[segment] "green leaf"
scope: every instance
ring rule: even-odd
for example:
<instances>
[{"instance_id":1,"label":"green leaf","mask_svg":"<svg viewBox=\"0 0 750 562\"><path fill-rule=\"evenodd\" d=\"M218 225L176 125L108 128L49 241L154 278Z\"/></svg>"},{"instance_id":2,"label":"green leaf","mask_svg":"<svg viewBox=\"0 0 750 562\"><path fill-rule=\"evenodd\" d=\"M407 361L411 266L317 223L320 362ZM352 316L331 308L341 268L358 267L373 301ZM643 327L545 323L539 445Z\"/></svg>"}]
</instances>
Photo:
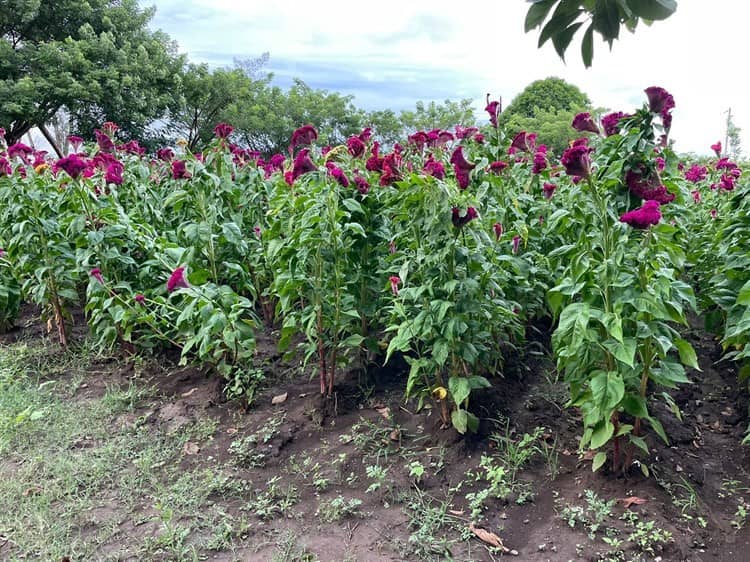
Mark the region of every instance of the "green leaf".
<instances>
[{"instance_id":1,"label":"green leaf","mask_svg":"<svg viewBox=\"0 0 750 562\"><path fill-rule=\"evenodd\" d=\"M644 452L644 453L649 454L648 446L645 440L641 437L636 436L632 434L629 437L630 442L632 443Z\"/></svg>"},{"instance_id":2,"label":"green leaf","mask_svg":"<svg viewBox=\"0 0 750 562\"><path fill-rule=\"evenodd\" d=\"M635 357L637 346L637 341L633 338L625 338L622 344L613 340L607 340L602 344L615 358L631 368L635 368Z\"/></svg>"},{"instance_id":3,"label":"green leaf","mask_svg":"<svg viewBox=\"0 0 750 562\"><path fill-rule=\"evenodd\" d=\"M584 64L586 68L590 68L592 66L593 58L593 33L594 29L593 24L589 26L584 34L581 46L582 57Z\"/></svg>"},{"instance_id":4,"label":"green leaf","mask_svg":"<svg viewBox=\"0 0 750 562\"><path fill-rule=\"evenodd\" d=\"M491 384L484 376L475 375L467 378L467 379L472 390L483 388L491 388Z\"/></svg>"},{"instance_id":5,"label":"green leaf","mask_svg":"<svg viewBox=\"0 0 750 562\"><path fill-rule=\"evenodd\" d=\"M698 364L696 352L690 343L683 339L679 338L674 340L674 344L677 348L679 354L680 360L683 364L699 371L701 370Z\"/></svg>"},{"instance_id":6,"label":"green leaf","mask_svg":"<svg viewBox=\"0 0 750 562\"><path fill-rule=\"evenodd\" d=\"M743 285L738 294L736 304L743 306L750 306L750 280Z\"/></svg>"},{"instance_id":7,"label":"green leaf","mask_svg":"<svg viewBox=\"0 0 750 562\"><path fill-rule=\"evenodd\" d=\"M662 361L659 367L652 370L650 378L656 383L669 388L677 388L677 384L689 384L692 382L686 377L684 367L679 363L668 361Z\"/></svg>"},{"instance_id":8,"label":"green leaf","mask_svg":"<svg viewBox=\"0 0 750 562\"><path fill-rule=\"evenodd\" d=\"M597 449L606 444L612 437L614 433L614 425L609 420L605 420L596 425L593 431L590 442L590 448Z\"/></svg>"},{"instance_id":9,"label":"green leaf","mask_svg":"<svg viewBox=\"0 0 750 562\"><path fill-rule=\"evenodd\" d=\"M454 428L461 434L465 434L467 430L468 426L468 416L466 411L461 409L457 409L452 412L451 417L451 421Z\"/></svg>"},{"instance_id":10,"label":"green leaf","mask_svg":"<svg viewBox=\"0 0 750 562\"><path fill-rule=\"evenodd\" d=\"M637 16L646 20L654 21L663 20L672 15L677 10L677 4L676 0L627 0L627 4L631 11Z\"/></svg>"},{"instance_id":11,"label":"green leaf","mask_svg":"<svg viewBox=\"0 0 750 562\"><path fill-rule=\"evenodd\" d=\"M576 32L583 24L583 22L578 22L569 26L561 32L557 33L552 36L552 42L555 49L560 58L564 61L565 57L565 53L571 42Z\"/></svg>"},{"instance_id":12,"label":"green leaf","mask_svg":"<svg viewBox=\"0 0 750 562\"><path fill-rule=\"evenodd\" d=\"M453 399L456 404L459 405L463 404L465 400L469 397L471 390L469 382L465 377L457 376L450 376L448 383L448 388Z\"/></svg>"},{"instance_id":13,"label":"green leaf","mask_svg":"<svg viewBox=\"0 0 750 562\"><path fill-rule=\"evenodd\" d=\"M639 418L646 418L649 416L646 402L642 397L638 395L629 394L622 399L622 406L625 412L634 417Z\"/></svg>"},{"instance_id":14,"label":"green leaf","mask_svg":"<svg viewBox=\"0 0 750 562\"><path fill-rule=\"evenodd\" d=\"M598 452L594 457L592 465L592 471L595 472L605 464L607 457L606 453L602 452Z\"/></svg>"},{"instance_id":15,"label":"green leaf","mask_svg":"<svg viewBox=\"0 0 750 562\"><path fill-rule=\"evenodd\" d=\"M479 418L472 413L467 411L467 427L472 433L476 433L479 428Z\"/></svg>"},{"instance_id":16,"label":"green leaf","mask_svg":"<svg viewBox=\"0 0 750 562\"><path fill-rule=\"evenodd\" d=\"M625 387L623 379L621 375L615 372L602 372L591 379L590 386L594 403L600 408L602 415L606 415L619 405L625 394Z\"/></svg>"},{"instance_id":17,"label":"green leaf","mask_svg":"<svg viewBox=\"0 0 750 562\"><path fill-rule=\"evenodd\" d=\"M524 25L524 29L527 33L542 23L557 0L536 0L527 12Z\"/></svg>"},{"instance_id":18,"label":"green leaf","mask_svg":"<svg viewBox=\"0 0 750 562\"><path fill-rule=\"evenodd\" d=\"M657 434L665 443L665 444L670 445L665 431L661 423L656 418L650 417L647 418L652 427Z\"/></svg>"},{"instance_id":19,"label":"green leaf","mask_svg":"<svg viewBox=\"0 0 750 562\"><path fill-rule=\"evenodd\" d=\"M192 270L188 275L188 281L193 285L202 285L206 283L209 279L211 275L209 271L205 269Z\"/></svg>"}]
</instances>

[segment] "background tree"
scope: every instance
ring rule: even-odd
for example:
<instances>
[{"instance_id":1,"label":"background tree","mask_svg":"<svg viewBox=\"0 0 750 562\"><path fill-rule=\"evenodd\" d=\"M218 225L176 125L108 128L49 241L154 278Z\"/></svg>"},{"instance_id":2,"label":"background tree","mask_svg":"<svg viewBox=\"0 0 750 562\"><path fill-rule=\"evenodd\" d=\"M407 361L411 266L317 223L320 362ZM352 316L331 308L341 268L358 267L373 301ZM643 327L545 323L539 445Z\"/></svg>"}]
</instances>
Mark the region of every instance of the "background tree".
<instances>
[{"instance_id":1,"label":"background tree","mask_svg":"<svg viewBox=\"0 0 750 562\"><path fill-rule=\"evenodd\" d=\"M462 99L458 101L454 101L447 99L442 105L432 101L426 104L422 101L418 101L414 111L406 110L401 112L400 119L406 131L413 132L417 130L448 129L458 124L468 126L476 124L476 118L472 105L474 100L468 99Z\"/></svg>"},{"instance_id":2,"label":"background tree","mask_svg":"<svg viewBox=\"0 0 750 562\"><path fill-rule=\"evenodd\" d=\"M574 85L556 77L550 77L545 79L534 81L516 96L500 116L500 121L513 133L523 130L538 133L538 143L545 144L559 155L577 135L571 125L574 117L580 111L591 111L591 102L587 95Z\"/></svg>"},{"instance_id":3,"label":"background tree","mask_svg":"<svg viewBox=\"0 0 750 562\"><path fill-rule=\"evenodd\" d=\"M86 136L104 120L116 121L129 137L142 139L150 122L163 115L170 102L183 63L166 34L149 30L148 23L153 15L153 9L141 10L136 0L0 0L0 126L5 127L9 144L16 142L35 125L53 142L45 125L63 108L69 114L75 131Z\"/></svg>"},{"instance_id":4,"label":"background tree","mask_svg":"<svg viewBox=\"0 0 750 562\"><path fill-rule=\"evenodd\" d=\"M525 32L541 26L539 48L551 39L555 50L562 59L573 38L581 27L588 21L589 25L584 33L581 45L582 58L586 67L590 67L593 60L593 35L595 30L612 49L614 39L618 39L621 25L633 32L641 20L648 25L653 21L666 19L676 11L677 5L676 0L527 0L532 4L527 13L525 24Z\"/></svg>"}]
</instances>

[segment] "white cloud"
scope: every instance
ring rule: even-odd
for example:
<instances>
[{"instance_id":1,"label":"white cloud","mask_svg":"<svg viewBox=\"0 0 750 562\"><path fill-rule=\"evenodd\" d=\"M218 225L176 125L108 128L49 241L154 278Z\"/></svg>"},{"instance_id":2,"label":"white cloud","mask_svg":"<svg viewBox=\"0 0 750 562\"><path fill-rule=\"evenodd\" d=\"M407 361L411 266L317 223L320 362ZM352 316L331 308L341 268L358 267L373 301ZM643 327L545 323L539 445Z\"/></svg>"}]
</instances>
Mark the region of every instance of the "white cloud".
<instances>
[{"instance_id":1,"label":"white cloud","mask_svg":"<svg viewBox=\"0 0 750 562\"><path fill-rule=\"evenodd\" d=\"M357 91L340 91L357 95L355 103L383 101L375 107L385 108L393 99L362 92L369 84L376 89L388 81L417 86L413 101L445 98L448 90L452 98L473 97L480 103L486 92L503 96L506 103L531 81L556 74L582 88L596 105L629 112L645 100L643 89L654 84L666 87L674 96L677 104L672 135L679 150L707 153L709 145L723 137L726 108L730 107L747 140L750 132L750 103L744 94L745 81L739 69L746 50L746 22L750 7L738 0L680 0L676 15L651 27L641 26L633 36L626 31L610 53L606 44L596 43L593 69L583 69L577 45L571 46L567 65L560 61L549 44L537 50L537 32L523 34L523 22L528 3L518 0L500 2L431 0L383 0L370 4L339 0L269 4L255 0L156 0L156 25L168 32L193 59L230 64L233 56L252 56L270 50L271 61L297 61L300 70L316 65L353 73L363 81ZM314 79L301 74L297 76L319 88ZM191 21L184 15L192 13L197 14ZM325 85L336 84L332 75Z\"/></svg>"}]
</instances>

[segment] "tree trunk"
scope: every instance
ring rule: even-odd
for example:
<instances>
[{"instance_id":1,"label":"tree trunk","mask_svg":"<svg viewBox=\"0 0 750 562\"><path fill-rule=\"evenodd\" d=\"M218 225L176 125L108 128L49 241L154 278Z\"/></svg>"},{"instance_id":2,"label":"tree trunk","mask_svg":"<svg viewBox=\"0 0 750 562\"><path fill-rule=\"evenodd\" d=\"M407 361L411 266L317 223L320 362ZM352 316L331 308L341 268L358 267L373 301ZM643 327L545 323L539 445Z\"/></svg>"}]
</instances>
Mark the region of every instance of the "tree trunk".
<instances>
[{"instance_id":1,"label":"tree trunk","mask_svg":"<svg viewBox=\"0 0 750 562\"><path fill-rule=\"evenodd\" d=\"M58 144L54 138L50 133L44 124L40 124L38 127L46 139L55 151L59 159L64 157L63 153Z\"/></svg>"}]
</instances>

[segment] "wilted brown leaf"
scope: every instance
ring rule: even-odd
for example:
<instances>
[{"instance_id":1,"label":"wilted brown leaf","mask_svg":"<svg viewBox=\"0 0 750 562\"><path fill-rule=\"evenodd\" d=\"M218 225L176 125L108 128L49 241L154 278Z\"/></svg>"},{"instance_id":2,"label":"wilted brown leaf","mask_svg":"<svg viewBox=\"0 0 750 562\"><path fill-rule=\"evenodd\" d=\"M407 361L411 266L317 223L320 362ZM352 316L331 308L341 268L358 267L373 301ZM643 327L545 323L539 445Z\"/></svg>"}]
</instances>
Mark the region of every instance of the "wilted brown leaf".
<instances>
[{"instance_id":1,"label":"wilted brown leaf","mask_svg":"<svg viewBox=\"0 0 750 562\"><path fill-rule=\"evenodd\" d=\"M183 451L186 455L197 455L200 450L199 446L196 443L188 441L184 444Z\"/></svg>"},{"instance_id":2,"label":"wilted brown leaf","mask_svg":"<svg viewBox=\"0 0 750 562\"><path fill-rule=\"evenodd\" d=\"M501 549L502 552L507 553L511 551L503 543L501 539L495 534L484 529L475 527L473 523L470 523L469 530L475 534L480 540L489 545Z\"/></svg>"},{"instance_id":3,"label":"wilted brown leaf","mask_svg":"<svg viewBox=\"0 0 750 562\"><path fill-rule=\"evenodd\" d=\"M619 498L618 501L622 502L626 510L633 505L639 505L643 504L647 502L647 500L636 496L631 496L624 498Z\"/></svg>"},{"instance_id":4,"label":"wilted brown leaf","mask_svg":"<svg viewBox=\"0 0 750 562\"><path fill-rule=\"evenodd\" d=\"M234 427L230 427L226 429L226 433L229 435L233 435L238 433L238 429Z\"/></svg>"},{"instance_id":5,"label":"wilted brown leaf","mask_svg":"<svg viewBox=\"0 0 750 562\"><path fill-rule=\"evenodd\" d=\"M197 391L197 388L195 387L190 390L180 395L184 398L186 398L190 396Z\"/></svg>"},{"instance_id":6,"label":"wilted brown leaf","mask_svg":"<svg viewBox=\"0 0 750 562\"><path fill-rule=\"evenodd\" d=\"M287 400L288 394L286 391L285 393L275 396L272 399L272 405L276 405L284 403Z\"/></svg>"},{"instance_id":7,"label":"wilted brown leaf","mask_svg":"<svg viewBox=\"0 0 750 562\"><path fill-rule=\"evenodd\" d=\"M26 497L39 494L42 493L43 489L39 486L34 485L28 488L23 492L23 496Z\"/></svg>"},{"instance_id":8,"label":"wilted brown leaf","mask_svg":"<svg viewBox=\"0 0 750 562\"><path fill-rule=\"evenodd\" d=\"M390 440L398 442L401 438L401 434L399 429L393 429L390 434Z\"/></svg>"}]
</instances>

